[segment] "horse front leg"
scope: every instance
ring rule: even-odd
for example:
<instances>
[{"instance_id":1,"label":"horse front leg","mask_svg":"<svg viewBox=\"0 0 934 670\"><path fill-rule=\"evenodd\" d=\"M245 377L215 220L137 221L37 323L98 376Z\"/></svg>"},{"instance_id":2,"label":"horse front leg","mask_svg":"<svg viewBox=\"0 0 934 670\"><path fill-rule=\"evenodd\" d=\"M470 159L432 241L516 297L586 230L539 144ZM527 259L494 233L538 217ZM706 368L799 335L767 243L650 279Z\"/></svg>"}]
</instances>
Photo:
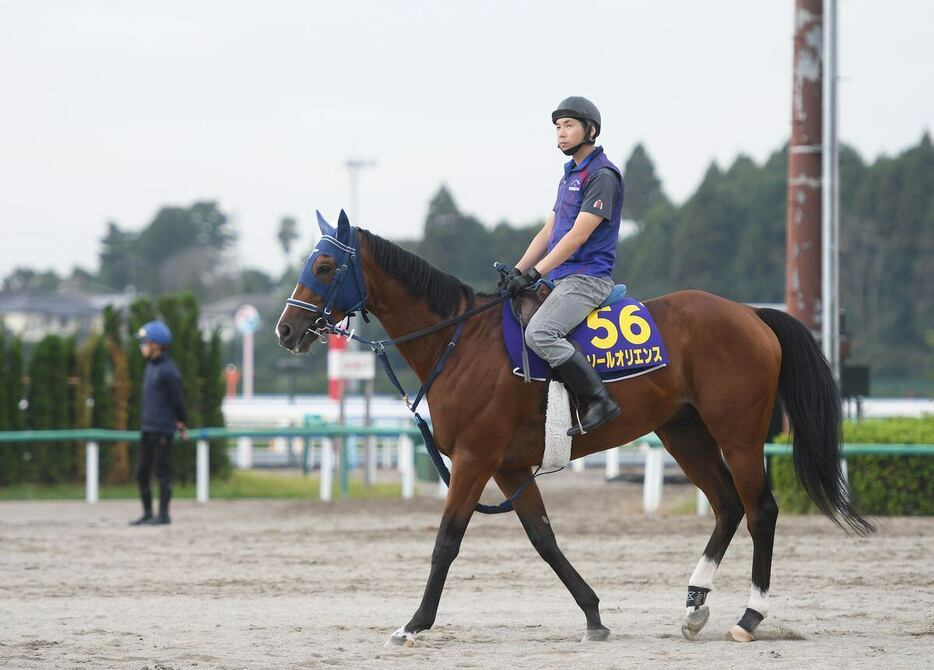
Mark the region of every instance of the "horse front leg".
<instances>
[{"instance_id":1,"label":"horse front leg","mask_svg":"<svg viewBox=\"0 0 934 670\"><path fill-rule=\"evenodd\" d=\"M607 640L610 630L602 624L599 609L599 599L593 590L568 560L559 548L538 487L533 480L514 503L514 509L531 543L542 559L546 561L571 594L585 615L587 627L582 642ZM505 495L509 497L521 486L526 483L531 475L529 467L518 470L501 470L494 475L495 480Z\"/></svg>"},{"instance_id":2,"label":"horse front leg","mask_svg":"<svg viewBox=\"0 0 934 670\"><path fill-rule=\"evenodd\" d=\"M392 634L384 646L414 646L415 634L433 627L442 592L450 566L458 554L463 537L475 507L494 469L481 464L460 462L455 458L452 467L452 473L443 513L431 559L430 572L421 603L410 621Z\"/></svg>"}]
</instances>

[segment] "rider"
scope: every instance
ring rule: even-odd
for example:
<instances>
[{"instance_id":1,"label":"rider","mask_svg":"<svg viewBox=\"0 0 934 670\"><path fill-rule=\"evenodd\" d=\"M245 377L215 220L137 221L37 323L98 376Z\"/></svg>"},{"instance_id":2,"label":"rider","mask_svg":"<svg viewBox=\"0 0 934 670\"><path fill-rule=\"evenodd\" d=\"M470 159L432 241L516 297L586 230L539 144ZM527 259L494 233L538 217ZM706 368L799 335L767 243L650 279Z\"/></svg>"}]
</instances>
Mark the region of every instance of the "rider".
<instances>
[{"instance_id":1,"label":"rider","mask_svg":"<svg viewBox=\"0 0 934 670\"><path fill-rule=\"evenodd\" d=\"M606 156L602 147L594 146L601 129L601 116L596 106L585 97L571 96L562 101L551 115L557 130L558 148L572 159L565 164L555 204L546 221L518 262L506 286L507 293L513 298L546 275L555 283L555 288L529 322L525 335L527 345L559 373L565 384L581 399L588 401L585 411L580 415L580 425L570 428L568 436L590 431L620 415L620 410L587 358L564 337L608 297L614 285L611 275L614 267L624 190L621 172Z\"/></svg>"}]
</instances>

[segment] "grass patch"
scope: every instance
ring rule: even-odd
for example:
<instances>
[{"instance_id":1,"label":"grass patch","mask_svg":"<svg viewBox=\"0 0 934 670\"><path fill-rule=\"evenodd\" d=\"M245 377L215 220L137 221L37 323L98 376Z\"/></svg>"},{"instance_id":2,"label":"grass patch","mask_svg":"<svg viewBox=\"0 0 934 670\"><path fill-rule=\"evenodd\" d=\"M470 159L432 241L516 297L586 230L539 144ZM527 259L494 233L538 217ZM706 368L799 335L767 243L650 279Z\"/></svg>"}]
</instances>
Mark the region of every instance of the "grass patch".
<instances>
[{"instance_id":1,"label":"grass patch","mask_svg":"<svg viewBox=\"0 0 934 670\"><path fill-rule=\"evenodd\" d=\"M304 477L295 472L275 472L251 470L233 470L228 479L211 481L209 494L211 499L273 498L304 499L319 499L319 480L317 476L311 475ZM59 484L53 485L17 484L0 488L0 501L23 500L83 500L85 496L85 484ZM349 498L365 499L401 497L400 485L396 483L377 483L367 489L361 481L350 479ZM139 495L136 484L120 484L116 485L101 485L99 494L101 499L136 499ZM175 484L172 496L176 499L194 499L196 494L195 483ZM153 480L154 495L158 498L158 483ZM339 497L336 478L333 493L335 499Z\"/></svg>"}]
</instances>

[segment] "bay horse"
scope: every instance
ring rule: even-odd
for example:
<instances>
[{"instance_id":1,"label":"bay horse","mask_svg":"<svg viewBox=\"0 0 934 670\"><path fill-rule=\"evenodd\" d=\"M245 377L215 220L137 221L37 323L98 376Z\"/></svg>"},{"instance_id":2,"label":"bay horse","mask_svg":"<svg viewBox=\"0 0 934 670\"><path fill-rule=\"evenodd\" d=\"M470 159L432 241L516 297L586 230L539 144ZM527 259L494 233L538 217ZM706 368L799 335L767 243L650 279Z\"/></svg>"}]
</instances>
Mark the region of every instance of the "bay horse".
<instances>
[{"instance_id":1,"label":"bay horse","mask_svg":"<svg viewBox=\"0 0 934 670\"><path fill-rule=\"evenodd\" d=\"M764 443L777 393L784 403L794 435L793 460L798 479L818 508L836 523L864 535L874 529L851 505L841 470L839 456L840 404L830 368L810 332L799 321L777 310L752 308L705 292L686 289L644 302L662 335L671 363L658 371L607 386L623 413L616 419L572 441L572 460L630 442L654 430L689 479L706 494L715 515L714 529L690 578L682 633L692 640L709 620L707 600L718 567L744 514L753 544L751 591L746 610L728 635L738 642L753 641L756 627L768 613L768 599L777 505L765 476ZM605 640L610 632L601 622L598 597L559 549L539 489L530 474L543 460L545 383L526 384L513 373L502 338L502 310L490 309L466 321L457 348L427 394L438 448L452 460L451 477L421 602L410 621L391 635L387 644L413 645L416 634L432 627L448 572L485 486L491 477L507 497L527 485L513 507L533 546L568 589L587 620L584 640ZM342 211L336 230L318 215L322 234L275 328L280 345L301 354L351 312L366 310L377 317L391 339L436 325L473 307L494 301L410 252L368 231L352 227ZM424 384L455 330L455 325L397 345L401 354Z\"/></svg>"}]
</instances>

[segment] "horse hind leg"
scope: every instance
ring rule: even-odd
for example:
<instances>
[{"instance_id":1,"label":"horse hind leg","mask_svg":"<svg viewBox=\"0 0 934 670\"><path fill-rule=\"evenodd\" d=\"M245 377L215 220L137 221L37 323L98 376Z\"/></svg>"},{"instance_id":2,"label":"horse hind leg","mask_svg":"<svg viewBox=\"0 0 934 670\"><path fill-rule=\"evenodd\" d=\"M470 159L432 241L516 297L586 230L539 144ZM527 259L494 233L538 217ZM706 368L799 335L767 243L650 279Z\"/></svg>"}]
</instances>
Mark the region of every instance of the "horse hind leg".
<instances>
[{"instance_id":1,"label":"horse hind leg","mask_svg":"<svg viewBox=\"0 0 934 670\"><path fill-rule=\"evenodd\" d=\"M537 484L534 480L514 503L515 511L533 546L542 558L551 566L555 573L569 591L585 615L587 627L582 642L607 640L610 631L602 624L599 612L599 599L593 590L570 563L558 546ZM531 469L500 471L494 475L494 479L507 497L511 496L531 475Z\"/></svg>"},{"instance_id":2,"label":"horse hind leg","mask_svg":"<svg viewBox=\"0 0 934 670\"><path fill-rule=\"evenodd\" d=\"M681 625L682 634L688 639L695 639L709 619L709 608L705 601L713 586L714 577L743 515L743 505L730 473L723 461L718 446L698 416L694 414L682 420L675 420L656 430L663 443L679 464L683 471L706 496L715 515L715 526L704 550L689 580L685 615Z\"/></svg>"},{"instance_id":3,"label":"horse hind leg","mask_svg":"<svg viewBox=\"0 0 934 670\"><path fill-rule=\"evenodd\" d=\"M778 508L767 481L763 456L763 444L754 445L744 444L725 451L725 455L737 485L747 518L747 526L753 541L753 554L750 596L745 610L738 623L731 628L727 636L737 642L749 642L755 639L755 630L768 613L770 579L775 529L778 513Z\"/></svg>"}]
</instances>

